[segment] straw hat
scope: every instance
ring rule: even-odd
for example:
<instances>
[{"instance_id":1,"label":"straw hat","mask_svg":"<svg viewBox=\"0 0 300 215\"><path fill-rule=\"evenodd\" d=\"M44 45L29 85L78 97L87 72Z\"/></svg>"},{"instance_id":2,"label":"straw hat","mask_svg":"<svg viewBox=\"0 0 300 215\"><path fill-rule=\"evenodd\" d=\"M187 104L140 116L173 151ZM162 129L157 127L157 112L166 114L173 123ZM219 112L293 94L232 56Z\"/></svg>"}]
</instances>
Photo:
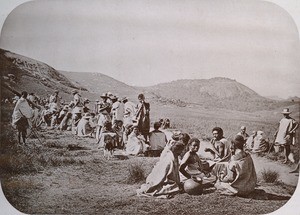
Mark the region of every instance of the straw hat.
<instances>
[{"instance_id":1,"label":"straw hat","mask_svg":"<svg viewBox=\"0 0 300 215\"><path fill-rule=\"evenodd\" d=\"M104 93L99 97L104 98L108 98L107 94L105 93Z\"/></svg>"},{"instance_id":2,"label":"straw hat","mask_svg":"<svg viewBox=\"0 0 300 215\"><path fill-rule=\"evenodd\" d=\"M289 108L284 108L282 112L282 114L291 114L291 111L290 113Z\"/></svg>"}]
</instances>

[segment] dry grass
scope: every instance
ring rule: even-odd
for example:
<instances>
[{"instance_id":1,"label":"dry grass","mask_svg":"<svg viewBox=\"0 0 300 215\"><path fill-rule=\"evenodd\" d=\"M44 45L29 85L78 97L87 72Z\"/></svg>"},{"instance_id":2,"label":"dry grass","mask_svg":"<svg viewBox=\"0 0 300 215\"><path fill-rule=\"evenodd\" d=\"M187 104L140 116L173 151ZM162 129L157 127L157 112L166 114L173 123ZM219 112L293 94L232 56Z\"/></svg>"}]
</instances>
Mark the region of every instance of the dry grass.
<instances>
[{"instance_id":1,"label":"dry grass","mask_svg":"<svg viewBox=\"0 0 300 215\"><path fill-rule=\"evenodd\" d=\"M139 183L145 181L146 177L145 174L145 170L142 163L137 161L137 162L130 163L128 166L128 173L127 177L126 182L130 184Z\"/></svg>"},{"instance_id":2,"label":"dry grass","mask_svg":"<svg viewBox=\"0 0 300 215\"><path fill-rule=\"evenodd\" d=\"M269 170L269 169L267 170L265 169L261 172L263 180L267 183L274 183L278 181L279 175L278 171L274 170Z\"/></svg>"},{"instance_id":3,"label":"dry grass","mask_svg":"<svg viewBox=\"0 0 300 215\"><path fill-rule=\"evenodd\" d=\"M213 189L200 196L190 196L186 194L177 195L171 200L160 200L153 198L140 198L136 196L136 191L157 162L159 158L137 157L131 157L127 160L107 160L103 158L103 154L93 148L95 144L93 139L84 139L76 137L67 132L61 132L52 130L41 132L45 142L41 145L37 139L30 139L27 146L18 146L12 132L6 127L6 144L1 145L1 170L6 168L5 173L0 175L3 179L3 189L8 200L20 211L31 214L150 214L234 214L263 214L272 212L285 204L287 200L269 199L265 201L236 197L228 197L219 195ZM188 113L186 120L182 121L184 115L178 114L174 111L169 113L174 114L173 126L186 131L192 130L194 136L205 134L210 138L210 130L216 118L208 119L211 115L199 119L194 118L196 114ZM228 124L224 129L225 133L230 133ZM231 207L233 200L235 207ZM222 123L220 119L217 124ZM234 122L229 121L232 126Z\"/></svg>"}]
</instances>

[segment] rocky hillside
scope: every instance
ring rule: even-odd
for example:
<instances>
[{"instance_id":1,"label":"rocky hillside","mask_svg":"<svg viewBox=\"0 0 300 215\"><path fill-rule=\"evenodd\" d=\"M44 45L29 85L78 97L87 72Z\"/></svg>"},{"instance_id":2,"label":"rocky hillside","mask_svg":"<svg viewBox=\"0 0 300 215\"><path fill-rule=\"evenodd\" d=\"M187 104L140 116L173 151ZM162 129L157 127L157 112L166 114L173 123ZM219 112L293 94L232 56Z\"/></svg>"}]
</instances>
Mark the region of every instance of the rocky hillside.
<instances>
[{"instance_id":1,"label":"rocky hillside","mask_svg":"<svg viewBox=\"0 0 300 215\"><path fill-rule=\"evenodd\" d=\"M65 76L48 65L44 63L27 57L4 50L0 48L0 60L1 82L6 82L0 84L8 84L14 89L20 92L24 90L38 94L40 96L45 96L57 89L61 92L62 95L66 97L70 93L72 89L80 89L84 91L88 91L85 88L68 80Z\"/></svg>"},{"instance_id":2,"label":"rocky hillside","mask_svg":"<svg viewBox=\"0 0 300 215\"><path fill-rule=\"evenodd\" d=\"M245 111L253 111L267 109L269 110L292 104L288 101L277 101L263 97L258 94L249 88L234 80L219 77L217 78L207 79L179 80L161 84L145 88L144 89L152 92L160 97L172 98L186 103L190 105L199 105L208 108L221 108Z\"/></svg>"}]
</instances>

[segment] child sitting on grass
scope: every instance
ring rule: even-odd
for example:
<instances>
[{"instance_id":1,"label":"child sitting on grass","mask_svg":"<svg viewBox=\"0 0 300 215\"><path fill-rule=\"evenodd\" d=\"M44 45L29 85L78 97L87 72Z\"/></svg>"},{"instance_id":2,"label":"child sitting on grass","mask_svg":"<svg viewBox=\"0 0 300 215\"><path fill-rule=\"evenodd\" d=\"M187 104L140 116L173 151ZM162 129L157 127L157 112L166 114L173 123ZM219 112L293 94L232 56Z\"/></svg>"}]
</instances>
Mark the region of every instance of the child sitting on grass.
<instances>
[{"instance_id":1,"label":"child sitting on grass","mask_svg":"<svg viewBox=\"0 0 300 215\"><path fill-rule=\"evenodd\" d=\"M209 186L213 184L216 180L216 177L210 174L211 170L208 163L204 161L201 160L197 153L200 147L200 140L196 138L192 138L191 140L190 138L188 145L189 149L182 158L179 170L182 175L183 175L182 180L183 178L182 182L190 178L196 178L202 181L203 186Z\"/></svg>"}]
</instances>

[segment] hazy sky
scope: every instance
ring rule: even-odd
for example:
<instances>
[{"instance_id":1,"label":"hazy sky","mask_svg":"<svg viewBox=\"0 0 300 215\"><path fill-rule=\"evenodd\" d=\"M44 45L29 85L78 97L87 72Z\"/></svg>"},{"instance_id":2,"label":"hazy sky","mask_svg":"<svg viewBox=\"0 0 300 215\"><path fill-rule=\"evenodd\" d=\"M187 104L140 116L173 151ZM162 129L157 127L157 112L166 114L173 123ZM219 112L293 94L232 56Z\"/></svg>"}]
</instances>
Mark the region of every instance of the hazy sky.
<instances>
[{"instance_id":1,"label":"hazy sky","mask_svg":"<svg viewBox=\"0 0 300 215\"><path fill-rule=\"evenodd\" d=\"M44 62L59 70L86 72L100 72L131 85L146 86L178 79L209 78L218 76L232 78L244 84L264 96L277 96L285 98L289 96L300 95L300 50L299 35L295 22L300 23L299 15L294 16L296 21L282 8L269 2L251 0L247 1L235 0L207 0L203 1L197 0L190 1L174 0L149 1L142 0L72 1L51 0L29 2L19 6L8 16L2 29L0 40L0 47ZM299 4L289 5L288 1L274 0L278 4L282 4L290 9L292 14L296 14L300 12Z\"/></svg>"}]
</instances>

